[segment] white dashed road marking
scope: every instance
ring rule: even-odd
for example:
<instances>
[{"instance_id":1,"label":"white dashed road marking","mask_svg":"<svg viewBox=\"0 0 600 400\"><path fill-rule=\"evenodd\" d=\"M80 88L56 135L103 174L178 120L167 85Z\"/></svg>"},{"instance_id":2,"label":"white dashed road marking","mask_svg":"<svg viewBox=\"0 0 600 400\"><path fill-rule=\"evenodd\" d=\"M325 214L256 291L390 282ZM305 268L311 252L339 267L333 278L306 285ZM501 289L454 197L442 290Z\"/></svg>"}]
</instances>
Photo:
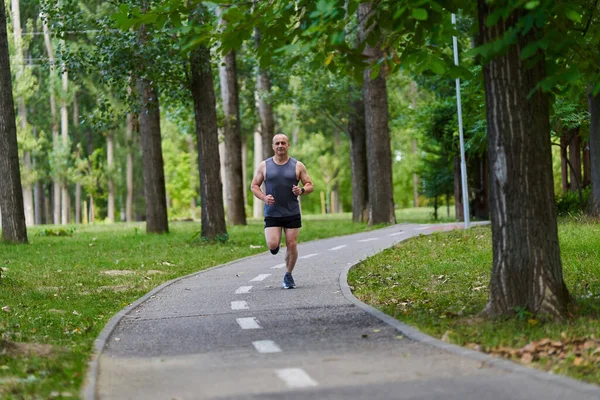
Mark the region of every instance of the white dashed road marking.
<instances>
[{"instance_id":1,"label":"white dashed road marking","mask_svg":"<svg viewBox=\"0 0 600 400\"><path fill-rule=\"evenodd\" d=\"M269 340L260 340L262 341L257 341L251 342L259 353L273 353L280 352L282 351L280 347L273 341Z\"/></svg>"},{"instance_id":2,"label":"white dashed road marking","mask_svg":"<svg viewBox=\"0 0 600 400\"><path fill-rule=\"evenodd\" d=\"M261 274L251 280L251 282L255 282L262 281L268 277L272 275L270 274Z\"/></svg>"},{"instance_id":3,"label":"white dashed road marking","mask_svg":"<svg viewBox=\"0 0 600 400\"><path fill-rule=\"evenodd\" d=\"M238 294L249 293L253 286L240 286L235 292L235 294Z\"/></svg>"},{"instance_id":4,"label":"white dashed road marking","mask_svg":"<svg viewBox=\"0 0 600 400\"><path fill-rule=\"evenodd\" d=\"M416 228L416 230L423 230L431 228L429 226L425 226L425 227Z\"/></svg>"},{"instance_id":5,"label":"white dashed road marking","mask_svg":"<svg viewBox=\"0 0 600 400\"><path fill-rule=\"evenodd\" d=\"M330 251L335 251L341 249L345 247L347 247L347 245L342 245L334 247L330 249L328 250Z\"/></svg>"},{"instance_id":6,"label":"white dashed road marking","mask_svg":"<svg viewBox=\"0 0 600 400\"><path fill-rule=\"evenodd\" d=\"M314 254L310 254L300 257L298 258L300 259L305 259L313 257L318 255L320 253L312 253Z\"/></svg>"},{"instance_id":7,"label":"white dashed road marking","mask_svg":"<svg viewBox=\"0 0 600 400\"><path fill-rule=\"evenodd\" d=\"M387 235L389 236L393 236L402 235L405 233L402 231L398 232L397 232Z\"/></svg>"},{"instance_id":8,"label":"white dashed road marking","mask_svg":"<svg viewBox=\"0 0 600 400\"><path fill-rule=\"evenodd\" d=\"M242 329L261 329L263 328L259 325L257 320L253 317L248 317L250 318L236 318L236 320L239 325Z\"/></svg>"},{"instance_id":9,"label":"white dashed road marking","mask_svg":"<svg viewBox=\"0 0 600 400\"><path fill-rule=\"evenodd\" d=\"M234 310L244 310L249 309L249 307L246 301L232 301L231 304L231 309Z\"/></svg>"},{"instance_id":10,"label":"white dashed road marking","mask_svg":"<svg viewBox=\"0 0 600 400\"><path fill-rule=\"evenodd\" d=\"M288 387L292 388L313 387L319 384L314 380L303 370L299 368L287 368L285 369L279 369L275 371L278 377L286 383Z\"/></svg>"},{"instance_id":11,"label":"white dashed road marking","mask_svg":"<svg viewBox=\"0 0 600 400\"><path fill-rule=\"evenodd\" d=\"M375 241L379 239L377 238L370 238L368 239L358 240L358 242L364 242Z\"/></svg>"},{"instance_id":12,"label":"white dashed road marking","mask_svg":"<svg viewBox=\"0 0 600 400\"><path fill-rule=\"evenodd\" d=\"M280 263L282 264L278 264L270 268L273 269L283 268L287 265L284 263Z\"/></svg>"}]
</instances>

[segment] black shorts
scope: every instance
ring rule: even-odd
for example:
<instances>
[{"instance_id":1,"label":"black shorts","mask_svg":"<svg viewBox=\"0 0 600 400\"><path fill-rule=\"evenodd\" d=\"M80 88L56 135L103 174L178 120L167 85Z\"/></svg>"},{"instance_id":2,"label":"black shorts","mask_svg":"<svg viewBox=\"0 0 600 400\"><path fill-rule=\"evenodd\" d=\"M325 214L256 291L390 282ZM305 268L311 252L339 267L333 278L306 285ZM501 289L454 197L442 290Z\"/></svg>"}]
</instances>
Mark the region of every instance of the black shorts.
<instances>
[{"instance_id":1,"label":"black shorts","mask_svg":"<svg viewBox=\"0 0 600 400\"><path fill-rule=\"evenodd\" d=\"M302 226L301 219L301 215L292 215L294 216L282 217L265 217L264 222L265 220L265 228L274 227L291 228L289 229L301 228Z\"/></svg>"}]
</instances>

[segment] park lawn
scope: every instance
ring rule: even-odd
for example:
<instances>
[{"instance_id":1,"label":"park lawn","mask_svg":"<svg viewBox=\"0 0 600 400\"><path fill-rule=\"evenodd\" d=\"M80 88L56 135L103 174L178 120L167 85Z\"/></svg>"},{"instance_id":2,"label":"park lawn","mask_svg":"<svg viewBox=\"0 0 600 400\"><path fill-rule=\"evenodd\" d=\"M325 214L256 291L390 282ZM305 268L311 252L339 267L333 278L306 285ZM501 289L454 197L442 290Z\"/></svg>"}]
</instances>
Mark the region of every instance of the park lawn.
<instances>
[{"instance_id":1,"label":"park lawn","mask_svg":"<svg viewBox=\"0 0 600 400\"><path fill-rule=\"evenodd\" d=\"M569 319L561 322L543 321L521 310L512 318L485 320L477 316L486 304L489 294L489 282L492 263L491 230L489 226L425 235L409 239L365 261L350 271L348 280L355 296L364 302L430 335L452 343L510 359L530 366L594 383L600 385L600 223L582 220L568 220L559 222L559 236L565 281L576 302Z\"/></svg>"},{"instance_id":2,"label":"park lawn","mask_svg":"<svg viewBox=\"0 0 600 400\"><path fill-rule=\"evenodd\" d=\"M262 222L252 219L246 227L228 227L229 239L227 243L207 244L195 237L201 225L190 222L171 223L169 235L146 235L144 224L83 225L62 227L52 226L29 228L30 245L11 245L0 242L0 335L0 399L43 399L63 397L78 397L92 349L93 342L107 322L114 314L151 290L168 280L241 258L266 251ZM348 219L329 219L322 217L317 219L307 218L300 236L301 242L322 238L349 234L371 229L363 224L354 224Z\"/></svg>"}]
</instances>

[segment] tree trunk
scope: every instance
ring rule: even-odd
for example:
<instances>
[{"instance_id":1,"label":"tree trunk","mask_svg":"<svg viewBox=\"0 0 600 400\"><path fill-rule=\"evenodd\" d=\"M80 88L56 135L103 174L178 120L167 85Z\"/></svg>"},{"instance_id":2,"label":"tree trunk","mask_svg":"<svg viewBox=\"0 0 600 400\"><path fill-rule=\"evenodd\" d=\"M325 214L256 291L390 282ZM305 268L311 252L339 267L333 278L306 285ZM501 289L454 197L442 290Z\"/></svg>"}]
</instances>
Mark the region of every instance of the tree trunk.
<instances>
[{"instance_id":1,"label":"tree trunk","mask_svg":"<svg viewBox=\"0 0 600 400\"><path fill-rule=\"evenodd\" d=\"M348 133L351 143L351 149L350 154L352 182L352 218L353 222L368 222L368 178L367 169L365 116L364 112L365 108L364 101L362 96L353 102L348 119Z\"/></svg>"},{"instance_id":2,"label":"tree trunk","mask_svg":"<svg viewBox=\"0 0 600 400\"><path fill-rule=\"evenodd\" d=\"M188 153L190 156L190 174L189 178L191 190L195 193L197 192L196 183L196 176L194 171L197 164L197 157L193 157L196 155L196 145L193 137L189 136L187 139L188 149ZM190 202L190 216L194 221L196 218L196 209L197 207L196 196L193 196Z\"/></svg>"},{"instance_id":3,"label":"tree trunk","mask_svg":"<svg viewBox=\"0 0 600 400\"><path fill-rule=\"evenodd\" d=\"M538 37L538 31L533 27L526 35L519 38L517 43L510 46L507 52L495 57L484 67L491 188L491 207L493 259L489 301L483 313L487 315L511 315L521 308L532 313L560 317L565 317L570 297L563 279L557 230L556 211L554 202L548 98L540 89L531 94L545 74L542 54L536 66L527 66L530 60L521 61L521 50ZM491 27L487 27L485 21L492 11L486 0L478 0L480 35L485 45L497 40L518 21L525 11L518 10Z\"/></svg>"},{"instance_id":4,"label":"tree trunk","mask_svg":"<svg viewBox=\"0 0 600 400\"><path fill-rule=\"evenodd\" d=\"M477 177L477 181L475 185L475 196L473 199L472 213L474 217L480 220L489 220L489 168L486 154L478 156L473 160L474 171L473 176Z\"/></svg>"},{"instance_id":5,"label":"tree trunk","mask_svg":"<svg viewBox=\"0 0 600 400\"><path fill-rule=\"evenodd\" d=\"M29 179L32 173L32 165L31 154L28 150L23 152L22 167L24 173L25 179L22 183L23 191L23 198L25 217L27 226L31 226L35 224L33 197L33 188ZM16 77L15 77L18 82L24 71L24 53L22 37L22 33L19 0L12 0L12 15L11 19L13 30L15 49L15 63L17 64ZM17 106L20 123L20 128L23 133L27 128L27 110L24 97L17 97Z\"/></svg>"},{"instance_id":6,"label":"tree trunk","mask_svg":"<svg viewBox=\"0 0 600 400\"><path fill-rule=\"evenodd\" d=\"M260 126L258 126L254 134L254 170L256 171L260 165L263 160L262 151L262 139L260 131ZM253 202L253 218L262 218L264 210L264 203L253 196L252 198Z\"/></svg>"},{"instance_id":7,"label":"tree trunk","mask_svg":"<svg viewBox=\"0 0 600 400\"><path fill-rule=\"evenodd\" d=\"M588 94L588 107L590 115L589 142L590 164L590 176L591 190L587 208L587 213L592 216L600 217L600 93L595 96L590 91Z\"/></svg>"},{"instance_id":8,"label":"tree trunk","mask_svg":"<svg viewBox=\"0 0 600 400\"><path fill-rule=\"evenodd\" d=\"M275 122L272 104L268 98L271 92L271 81L267 71L259 66L257 80L258 106L261 124L262 152L263 161L273 155L272 144L272 140L275 135ZM261 33L256 27L254 31L257 46L261 39Z\"/></svg>"},{"instance_id":9,"label":"tree trunk","mask_svg":"<svg viewBox=\"0 0 600 400\"><path fill-rule=\"evenodd\" d=\"M57 154L59 146L59 130L56 100L54 90L55 75L54 70L56 63L53 51L52 43L50 37L47 22L43 17L43 24L44 40L50 66L50 71L49 75L50 79L49 88L50 106L52 125L52 133L54 154ZM52 171L53 188L52 190L53 218L52 222L55 224L60 224L60 214L61 210L60 199L60 178L57 171Z\"/></svg>"},{"instance_id":10,"label":"tree trunk","mask_svg":"<svg viewBox=\"0 0 600 400\"><path fill-rule=\"evenodd\" d=\"M228 194L228 190L229 184L228 186L227 178L225 162L225 142L220 140L218 147L219 151L220 169L220 174L222 185L222 195L223 197L222 199L224 207L227 203Z\"/></svg>"},{"instance_id":11,"label":"tree trunk","mask_svg":"<svg viewBox=\"0 0 600 400\"><path fill-rule=\"evenodd\" d=\"M61 135L64 148L68 147L69 141L69 127L67 103L66 98L68 91L68 73L65 69L62 74L62 88L61 111ZM68 188L68 184L66 176L66 171L63 171L61 190L61 224L65 225L69 223L70 205Z\"/></svg>"},{"instance_id":12,"label":"tree trunk","mask_svg":"<svg viewBox=\"0 0 600 400\"><path fill-rule=\"evenodd\" d=\"M133 140L134 122L136 118L134 114L128 112L126 119L126 130L127 152L126 177L127 194L126 197L126 222L133 222L133 195L134 191L133 168L134 161L133 158Z\"/></svg>"},{"instance_id":13,"label":"tree trunk","mask_svg":"<svg viewBox=\"0 0 600 400\"><path fill-rule=\"evenodd\" d=\"M194 107L198 152L198 161L200 177L200 187L202 214L201 237L210 240L226 240L227 234L222 197L222 185L220 175L220 164L218 146L218 134L216 110L216 104L210 60L210 50L202 45L192 51L190 59L191 71L191 90L194 103Z\"/></svg>"},{"instance_id":14,"label":"tree trunk","mask_svg":"<svg viewBox=\"0 0 600 400\"><path fill-rule=\"evenodd\" d=\"M249 187L247 171L248 144L247 137L242 136L242 155L241 159L242 163L242 190L244 201L244 210L248 206L248 202L247 195L248 191L247 188Z\"/></svg>"},{"instance_id":15,"label":"tree trunk","mask_svg":"<svg viewBox=\"0 0 600 400\"><path fill-rule=\"evenodd\" d=\"M561 170L561 183L562 193L565 194L569 189L569 170L567 162L568 142L568 133L565 127L562 128L562 133L560 137L560 148Z\"/></svg>"},{"instance_id":16,"label":"tree trunk","mask_svg":"<svg viewBox=\"0 0 600 400\"><path fill-rule=\"evenodd\" d=\"M455 209L455 219L458 221L464 221L464 211L463 202L461 170L461 164L460 157L456 156L454 158L454 187Z\"/></svg>"},{"instance_id":17,"label":"tree trunk","mask_svg":"<svg viewBox=\"0 0 600 400\"><path fill-rule=\"evenodd\" d=\"M583 170L582 187L585 188L589 187L591 181L590 180L590 161L589 142L585 140L582 145L582 158Z\"/></svg>"},{"instance_id":18,"label":"tree trunk","mask_svg":"<svg viewBox=\"0 0 600 400\"><path fill-rule=\"evenodd\" d=\"M107 215L109 222L114 223L115 221L115 186L113 176L112 176L114 160L114 135L112 132L107 134L107 158L108 180L108 204L107 206L108 210Z\"/></svg>"},{"instance_id":19,"label":"tree trunk","mask_svg":"<svg viewBox=\"0 0 600 400\"><path fill-rule=\"evenodd\" d=\"M81 198L82 186L80 182L76 182L75 191L75 223L77 224L81 224Z\"/></svg>"},{"instance_id":20,"label":"tree trunk","mask_svg":"<svg viewBox=\"0 0 600 400\"><path fill-rule=\"evenodd\" d=\"M28 242L24 209L23 204L23 194L20 173L14 109L14 103L12 95L12 86L8 45L5 8L4 2L0 2L0 177L0 215L2 230L2 239L9 242L24 243Z\"/></svg>"},{"instance_id":21,"label":"tree trunk","mask_svg":"<svg viewBox=\"0 0 600 400\"><path fill-rule=\"evenodd\" d=\"M369 200L369 225L384 223L396 223L394 209L390 136L388 122L388 110L387 87L383 69L376 78L372 77L371 68L364 70L364 81L363 86L365 109L366 141L368 174ZM360 24L360 32L363 39L369 30L369 24L375 23L367 18L372 8L371 3L361 3L358 8ZM373 63L383 55L378 47L367 46L364 51L365 56Z\"/></svg>"},{"instance_id":22,"label":"tree trunk","mask_svg":"<svg viewBox=\"0 0 600 400\"><path fill-rule=\"evenodd\" d=\"M221 86L221 90L224 118L225 167L225 172L227 176L227 204L226 206L228 222L233 225L246 225L246 218L244 204L244 189L242 159L242 145L239 114L239 107L236 62L236 53L232 49L224 58L219 66Z\"/></svg>"},{"instance_id":23,"label":"tree trunk","mask_svg":"<svg viewBox=\"0 0 600 400\"><path fill-rule=\"evenodd\" d=\"M569 146L570 174L570 191L576 191L580 190L582 181L581 158L581 142L579 134L579 128L569 130L569 134L570 139Z\"/></svg>"},{"instance_id":24,"label":"tree trunk","mask_svg":"<svg viewBox=\"0 0 600 400\"><path fill-rule=\"evenodd\" d=\"M160 115L158 95L151 81L145 78L138 78L137 89L141 103L139 121L142 145L144 188L144 195L146 206L146 233L169 233L167 213L164 167L161 144Z\"/></svg>"}]
</instances>

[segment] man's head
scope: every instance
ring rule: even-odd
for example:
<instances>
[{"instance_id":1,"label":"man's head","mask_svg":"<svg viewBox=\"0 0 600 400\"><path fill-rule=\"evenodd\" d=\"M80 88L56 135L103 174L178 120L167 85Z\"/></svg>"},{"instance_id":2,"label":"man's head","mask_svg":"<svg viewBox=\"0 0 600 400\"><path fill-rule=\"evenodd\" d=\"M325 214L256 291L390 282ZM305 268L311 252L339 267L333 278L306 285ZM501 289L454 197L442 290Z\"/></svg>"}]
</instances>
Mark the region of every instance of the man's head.
<instances>
[{"instance_id":1,"label":"man's head","mask_svg":"<svg viewBox=\"0 0 600 400\"><path fill-rule=\"evenodd\" d=\"M279 133L273 137L272 143L272 147L276 155L283 155L287 154L287 152L290 146L289 140L287 136L285 134Z\"/></svg>"}]
</instances>

